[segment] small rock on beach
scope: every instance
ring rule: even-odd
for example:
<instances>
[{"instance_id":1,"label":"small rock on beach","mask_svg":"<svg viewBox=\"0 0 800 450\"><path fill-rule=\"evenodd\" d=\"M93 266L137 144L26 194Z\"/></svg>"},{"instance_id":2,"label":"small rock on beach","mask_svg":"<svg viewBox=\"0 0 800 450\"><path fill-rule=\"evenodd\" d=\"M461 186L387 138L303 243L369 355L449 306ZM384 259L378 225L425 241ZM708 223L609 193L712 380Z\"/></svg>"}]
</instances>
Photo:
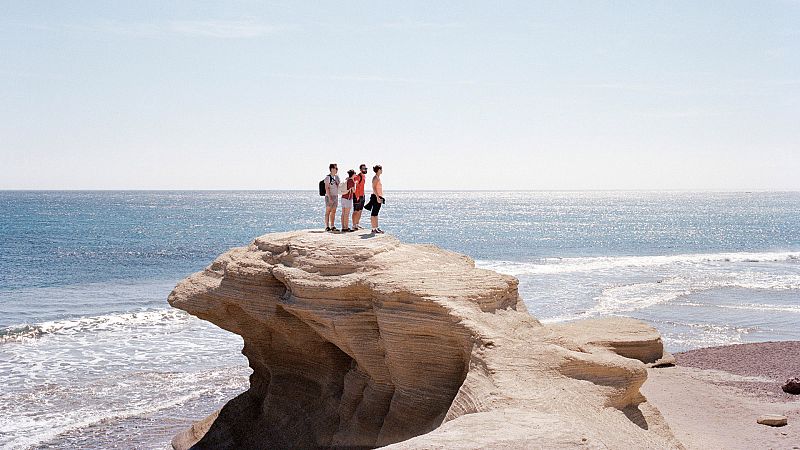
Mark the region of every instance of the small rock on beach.
<instances>
[{"instance_id":1,"label":"small rock on beach","mask_svg":"<svg viewBox=\"0 0 800 450\"><path fill-rule=\"evenodd\" d=\"M795 395L800 395L800 378L794 377L795 378L788 379L782 387L782 390L787 393Z\"/></svg>"},{"instance_id":2,"label":"small rock on beach","mask_svg":"<svg viewBox=\"0 0 800 450\"><path fill-rule=\"evenodd\" d=\"M760 416L757 420L757 423L770 426L777 427L783 426L787 425L788 421L786 416L780 415L769 414Z\"/></svg>"}]
</instances>

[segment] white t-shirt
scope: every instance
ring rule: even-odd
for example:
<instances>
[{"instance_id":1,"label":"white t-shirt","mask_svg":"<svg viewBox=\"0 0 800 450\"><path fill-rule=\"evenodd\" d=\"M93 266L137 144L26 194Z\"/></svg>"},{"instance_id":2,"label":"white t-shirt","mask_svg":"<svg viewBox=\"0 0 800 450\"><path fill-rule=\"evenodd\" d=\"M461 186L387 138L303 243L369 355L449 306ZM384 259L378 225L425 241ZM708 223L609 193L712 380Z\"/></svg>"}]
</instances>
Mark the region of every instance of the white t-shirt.
<instances>
[{"instance_id":1,"label":"white t-shirt","mask_svg":"<svg viewBox=\"0 0 800 450\"><path fill-rule=\"evenodd\" d=\"M325 178L326 191L326 195L330 197L338 197L338 187L340 183L340 178L339 180L338 174L332 177L329 173Z\"/></svg>"}]
</instances>

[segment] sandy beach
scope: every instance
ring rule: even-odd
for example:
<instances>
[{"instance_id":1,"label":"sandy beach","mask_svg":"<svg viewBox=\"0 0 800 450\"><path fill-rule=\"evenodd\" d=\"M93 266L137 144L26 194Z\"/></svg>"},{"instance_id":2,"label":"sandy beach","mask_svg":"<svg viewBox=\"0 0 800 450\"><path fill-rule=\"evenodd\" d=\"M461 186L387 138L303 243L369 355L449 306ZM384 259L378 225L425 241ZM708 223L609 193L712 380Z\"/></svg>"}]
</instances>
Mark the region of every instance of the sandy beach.
<instances>
[{"instance_id":1,"label":"sandy beach","mask_svg":"<svg viewBox=\"0 0 800 450\"><path fill-rule=\"evenodd\" d=\"M786 379L800 375L800 341L732 345L694 350L676 354L677 365L673 367L648 369L648 379L642 388L644 394L662 413L677 438L689 449L800 449L800 397L784 393L780 388ZM779 414L788 417L788 425L781 427L773 427L757 424L757 418L765 414Z\"/></svg>"}]
</instances>

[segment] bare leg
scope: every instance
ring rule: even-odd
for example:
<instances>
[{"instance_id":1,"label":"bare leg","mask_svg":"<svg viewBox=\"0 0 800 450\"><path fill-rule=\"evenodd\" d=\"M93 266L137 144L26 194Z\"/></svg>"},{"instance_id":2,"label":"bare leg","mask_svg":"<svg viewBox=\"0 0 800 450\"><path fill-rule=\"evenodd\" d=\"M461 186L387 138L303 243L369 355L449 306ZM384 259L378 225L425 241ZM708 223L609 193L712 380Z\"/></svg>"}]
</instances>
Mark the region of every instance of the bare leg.
<instances>
[{"instance_id":1,"label":"bare leg","mask_svg":"<svg viewBox=\"0 0 800 450\"><path fill-rule=\"evenodd\" d=\"M354 211L352 215L352 220L354 227L358 225L359 225L360 219L362 214L362 210L356 210L358 211Z\"/></svg>"},{"instance_id":2,"label":"bare leg","mask_svg":"<svg viewBox=\"0 0 800 450\"><path fill-rule=\"evenodd\" d=\"M349 228L349 220L350 208L344 208L343 207L341 220L342 224L342 228L343 230Z\"/></svg>"},{"instance_id":3,"label":"bare leg","mask_svg":"<svg viewBox=\"0 0 800 450\"><path fill-rule=\"evenodd\" d=\"M324 221L325 223L325 227L328 228L330 227L329 222L330 211L330 207L329 207L326 205Z\"/></svg>"},{"instance_id":4,"label":"bare leg","mask_svg":"<svg viewBox=\"0 0 800 450\"><path fill-rule=\"evenodd\" d=\"M335 223L336 213L337 207L333 207L331 208L330 219L330 227L333 228L335 227Z\"/></svg>"},{"instance_id":5,"label":"bare leg","mask_svg":"<svg viewBox=\"0 0 800 450\"><path fill-rule=\"evenodd\" d=\"M371 225L373 230L378 228L378 217L376 216L372 216L370 217L371 221Z\"/></svg>"}]
</instances>

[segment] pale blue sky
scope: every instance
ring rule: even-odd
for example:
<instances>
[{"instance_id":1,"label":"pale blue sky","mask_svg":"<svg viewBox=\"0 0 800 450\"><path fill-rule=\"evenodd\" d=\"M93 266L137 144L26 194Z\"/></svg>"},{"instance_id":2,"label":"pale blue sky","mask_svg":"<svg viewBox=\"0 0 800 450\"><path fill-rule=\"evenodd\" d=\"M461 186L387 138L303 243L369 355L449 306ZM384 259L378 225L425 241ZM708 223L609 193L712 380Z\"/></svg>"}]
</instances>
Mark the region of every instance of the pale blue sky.
<instances>
[{"instance_id":1,"label":"pale blue sky","mask_svg":"<svg viewBox=\"0 0 800 450\"><path fill-rule=\"evenodd\" d=\"M386 189L647 189L800 190L800 1L741 1L361 2L328 2L0 1L0 189L314 189L333 160L345 169L363 162L384 164Z\"/></svg>"}]
</instances>

